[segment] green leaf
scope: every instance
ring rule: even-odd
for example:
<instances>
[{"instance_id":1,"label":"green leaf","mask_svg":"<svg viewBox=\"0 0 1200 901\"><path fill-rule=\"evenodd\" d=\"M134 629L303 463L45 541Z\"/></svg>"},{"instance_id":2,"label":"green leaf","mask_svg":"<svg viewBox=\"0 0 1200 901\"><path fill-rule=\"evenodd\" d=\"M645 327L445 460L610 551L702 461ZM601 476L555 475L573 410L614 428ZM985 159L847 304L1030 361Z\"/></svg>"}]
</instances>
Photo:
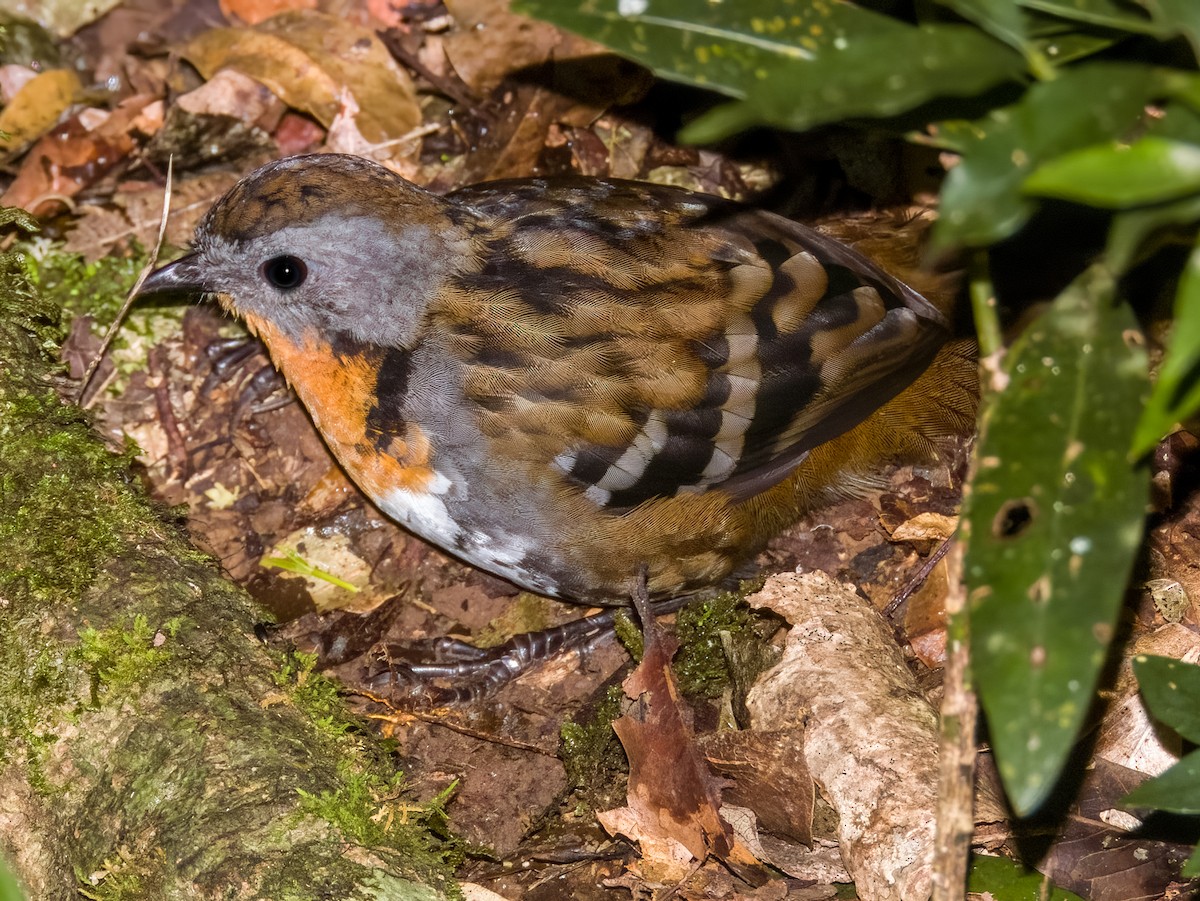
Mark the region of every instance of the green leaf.
<instances>
[{"instance_id":1,"label":"green leaf","mask_svg":"<svg viewBox=\"0 0 1200 901\"><path fill-rule=\"evenodd\" d=\"M989 34L1020 52L1028 59L1044 61L1041 51L1031 39L1027 30L1026 15L1013 0L937 0L942 4L952 9L964 18L976 24Z\"/></svg>"},{"instance_id":2,"label":"green leaf","mask_svg":"<svg viewBox=\"0 0 1200 901\"><path fill-rule=\"evenodd\" d=\"M25 901L26 896L7 864L0 859L0 901Z\"/></svg>"},{"instance_id":3,"label":"green leaf","mask_svg":"<svg viewBox=\"0 0 1200 901\"><path fill-rule=\"evenodd\" d=\"M1200 666L1161 656L1138 655L1133 661L1133 667L1142 697L1153 716L1192 743L1200 742Z\"/></svg>"},{"instance_id":4,"label":"green leaf","mask_svg":"<svg viewBox=\"0 0 1200 901\"><path fill-rule=\"evenodd\" d=\"M1186 879L1193 879L1200 875L1200 845L1193 852L1182 868L1181 873L1182 877Z\"/></svg>"},{"instance_id":5,"label":"green leaf","mask_svg":"<svg viewBox=\"0 0 1200 901\"><path fill-rule=\"evenodd\" d=\"M972 855L967 887L971 894L990 895L993 901L1084 901L1078 895L1049 884L1049 880L1039 872L1029 870L1019 863L1008 858L979 855Z\"/></svg>"},{"instance_id":6,"label":"green leaf","mask_svg":"<svg viewBox=\"0 0 1200 901\"><path fill-rule=\"evenodd\" d=\"M1150 12L1152 19L1164 35L1182 34L1190 42L1196 55L1200 58L1200 5L1194 0L1140 0L1141 4Z\"/></svg>"},{"instance_id":7,"label":"green leaf","mask_svg":"<svg viewBox=\"0 0 1200 901\"><path fill-rule=\"evenodd\" d=\"M569 5L553 0L515 0L514 9L578 32L648 66L659 76L704 87L747 101L712 111L684 132L684 140L709 141L755 123L797 130L850 117L895 115L937 96L972 96L1004 80L1018 77L1025 67L1019 55L974 28L956 25L914 26L848 3L799 0L740 0L736 3L711 3L694 0L581 0Z\"/></svg>"},{"instance_id":8,"label":"green leaf","mask_svg":"<svg viewBox=\"0 0 1200 901\"><path fill-rule=\"evenodd\" d=\"M1168 228L1177 226L1188 229L1189 233L1193 233L1195 223L1200 222L1200 196L1192 196L1179 201L1142 208L1120 213L1113 218L1108 237L1106 257L1113 271L1122 274L1140 259L1139 252L1150 235ZM1142 440L1154 440L1139 437L1135 449L1137 455L1151 448L1141 446Z\"/></svg>"},{"instance_id":9,"label":"green leaf","mask_svg":"<svg viewBox=\"0 0 1200 901\"><path fill-rule=\"evenodd\" d=\"M1035 810L1054 784L1088 710L1141 533L1148 488L1148 471L1130 466L1126 453L1147 384L1146 357L1140 342L1126 339L1139 331L1129 306L1115 302L1115 279L1101 267L1095 265L1078 278L1013 345L1006 364L1007 386L985 410L976 452L976 471L964 504L963 522L968 536L965 561L974 668L1001 776L1015 810L1023 815Z\"/></svg>"},{"instance_id":10,"label":"green leaf","mask_svg":"<svg viewBox=\"0 0 1200 901\"><path fill-rule=\"evenodd\" d=\"M1024 72L1022 57L974 28L960 25L930 25L904 28L894 33L860 35L835 52L824 53L812 60L782 60L764 70L744 102L718 107L684 129L680 136L687 142L710 142L759 123L797 131L848 118L894 116L938 97L971 97Z\"/></svg>"},{"instance_id":11,"label":"green leaf","mask_svg":"<svg viewBox=\"0 0 1200 901\"><path fill-rule=\"evenodd\" d=\"M1064 71L1056 80L1034 84L1020 101L973 122L957 121L943 123L935 128L934 142L962 154L962 159L947 175L941 195L942 213L933 231L933 245L944 248L955 243L983 247L1009 236L1021 227L1036 207L1036 201L1022 193L1021 186L1030 173L1048 160L1090 145L1125 137L1141 121L1145 105L1165 91L1168 72L1138 65L1091 63Z\"/></svg>"},{"instance_id":12,"label":"green leaf","mask_svg":"<svg viewBox=\"0 0 1200 901\"><path fill-rule=\"evenodd\" d=\"M1132 452L1139 456L1152 450L1155 444L1177 424L1200 410L1200 242L1193 249L1186 264L1176 296L1174 317L1168 350L1159 368L1158 377L1134 434Z\"/></svg>"},{"instance_id":13,"label":"green leaf","mask_svg":"<svg viewBox=\"0 0 1200 901\"><path fill-rule=\"evenodd\" d=\"M577 0L572 4L554 0L514 0L513 9L577 32L653 69L661 77L703 87L740 98L748 95L780 60L803 62L836 51L856 40L876 35L898 34L909 27L898 21L846 3L811 3L806 0L740 0L728 3L697 2L693 0Z\"/></svg>"},{"instance_id":14,"label":"green leaf","mask_svg":"<svg viewBox=\"0 0 1200 901\"><path fill-rule=\"evenodd\" d=\"M1200 814L1200 751L1194 751L1184 757L1163 774L1143 783L1122 799L1121 804L1128 807L1144 807L1182 814Z\"/></svg>"},{"instance_id":15,"label":"green leaf","mask_svg":"<svg viewBox=\"0 0 1200 901\"><path fill-rule=\"evenodd\" d=\"M1160 34L1161 28L1148 18L1136 5L1118 0L1019 0L1020 4L1027 8L1048 13L1068 20L1130 32L1148 34Z\"/></svg>"},{"instance_id":16,"label":"green leaf","mask_svg":"<svg viewBox=\"0 0 1200 901\"><path fill-rule=\"evenodd\" d=\"M339 588L355 593L360 592L360 588L313 564L306 560L294 550L288 550L285 557L265 557L260 562L261 566L275 568L324 581Z\"/></svg>"},{"instance_id":17,"label":"green leaf","mask_svg":"<svg viewBox=\"0 0 1200 901\"><path fill-rule=\"evenodd\" d=\"M1054 29L1044 28L1032 30L1031 36L1038 51L1056 66L1060 67L1103 51L1118 41L1111 33L1095 33L1060 27Z\"/></svg>"},{"instance_id":18,"label":"green leaf","mask_svg":"<svg viewBox=\"0 0 1200 901\"><path fill-rule=\"evenodd\" d=\"M1153 136L1146 136L1130 144L1115 142L1094 145L1059 156L1041 165L1026 178L1022 186L1025 193L1064 199L1099 207L1119 209L1179 199L1200 191L1200 146Z\"/></svg>"}]
</instances>

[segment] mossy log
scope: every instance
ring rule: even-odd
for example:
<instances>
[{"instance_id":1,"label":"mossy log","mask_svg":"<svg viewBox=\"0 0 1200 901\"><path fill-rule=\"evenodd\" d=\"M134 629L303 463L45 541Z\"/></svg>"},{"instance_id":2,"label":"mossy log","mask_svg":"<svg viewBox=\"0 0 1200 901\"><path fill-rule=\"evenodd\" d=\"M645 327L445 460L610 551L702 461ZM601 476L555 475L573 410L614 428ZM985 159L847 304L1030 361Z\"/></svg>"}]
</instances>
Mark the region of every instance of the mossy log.
<instances>
[{"instance_id":1,"label":"mossy log","mask_svg":"<svg viewBox=\"0 0 1200 901\"><path fill-rule=\"evenodd\" d=\"M33 899L437 898L455 894L444 847L426 834L430 810L408 804L390 762L375 739L346 718L330 684L256 640L252 627L263 615L143 494L127 460L102 447L78 409L62 402L52 386L58 333L56 313L36 298L13 258L0 258L0 833L2 853Z\"/></svg>"}]
</instances>

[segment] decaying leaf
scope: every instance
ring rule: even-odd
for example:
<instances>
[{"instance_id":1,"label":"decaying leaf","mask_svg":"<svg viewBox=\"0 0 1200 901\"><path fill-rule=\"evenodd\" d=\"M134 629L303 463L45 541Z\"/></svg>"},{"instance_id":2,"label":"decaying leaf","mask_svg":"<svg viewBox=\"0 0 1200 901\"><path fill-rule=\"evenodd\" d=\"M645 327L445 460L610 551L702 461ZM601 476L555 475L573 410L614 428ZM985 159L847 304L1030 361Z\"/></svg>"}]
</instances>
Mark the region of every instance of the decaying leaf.
<instances>
[{"instance_id":1,"label":"decaying leaf","mask_svg":"<svg viewBox=\"0 0 1200 901\"><path fill-rule=\"evenodd\" d=\"M68 69L57 69L42 73L25 83L0 113L0 131L8 136L0 138L0 159L10 159L17 156L52 127L75 99L82 86L75 72Z\"/></svg>"},{"instance_id":2,"label":"decaying leaf","mask_svg":"<svg viewBox=\"0 0 1200 901\"><path fill-rule=\"evenodd\" d=\"M357 126L367 140L378 143L402 137L421 122L411 77L398 66L374 32L338 17L310 10L285 11L252 27L211 29L185 45L181 54L209 79L221 68L230 67L264 84L289 106L308 113L328 128L341 108L339 98L343 90L351 91L361 110Z\"/></svg>"},{"instance_id":3,"label":"decaying leaf","mask_svg":"<svg viewBox=\"0 0 1200 901\"><path fill-rule=\"evenodd\" d=\"M641 872L647 880L660 883L679 882L711 854L737 867L755 864L754 856L735 838L732 828L720 818L720 790L695 742L688 710L681 699L669 664L678 644L674 637L662 637L652 625L646 631L645 652L640 666L622 683L627 696L634 701L630 710L612 724L630 760L628 806L599 814L600 822L611 834L623 834L639 843L642 851Z\"/></svg>"},{"instance_id":4,"label":"decaying leaf","mask_svg":"<svg viewBox=\"0 0 1200 901\"><path fill-rule=\"evenodd\" d=\"M135 133L156 128L162 122L159 116L145 115L152 107L161 111L161 102L145 95L135 95L124 100L110 113L96 109L85 110L67 120L40 139L26 156L18 175L0 199L3 205L22 207L36 214L45 214L57 205L62 205L123 162L136 145Z\"/></svg>"}]
</instances>

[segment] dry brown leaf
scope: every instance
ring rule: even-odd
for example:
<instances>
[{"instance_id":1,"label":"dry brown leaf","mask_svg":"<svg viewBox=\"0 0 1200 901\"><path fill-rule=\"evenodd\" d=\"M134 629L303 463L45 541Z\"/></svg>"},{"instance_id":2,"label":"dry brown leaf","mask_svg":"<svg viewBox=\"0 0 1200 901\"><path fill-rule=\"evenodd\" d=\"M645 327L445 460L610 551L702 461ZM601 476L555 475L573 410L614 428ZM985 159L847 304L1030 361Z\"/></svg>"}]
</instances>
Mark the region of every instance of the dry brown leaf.
<instances>
[{"instance_id":1,"label":"dry brown leaf","mask_svg":"<svg viewBox=\"0 0 1200 901\"><path fill-rule=\"evenodd\" d=\"M78 215L74 218L64 246L64 251L82 254L86 260L90 262L107 255L112 248L125 239L135 235L135 230L126 217L119 211L107 206L103 207L88 205L77 210Z\"/></svg>"},{"instance_id":2,"label":"dry brown leaf","mask_svg":"<svg viewBox=\"0 0 1200 901\"><path fill-rule=\"evenodd\" d=\"M612 725L629 758L628 806L598 814L602 825L612 834L622 834L640 843L642 854L642 875L654 882L679 881L711 854L740 867L754 864L754 858L720 816L720 790L696 745L691 726L691 714L681 700L669 663L679 643L672 637L663 638L652 624L646 631L646 645L642 662L623 684L626 695L634 701L630 710Z\"/></svg>"},{"instance_id":3,"label":"dry brown leaf","mask_svg":"<svg viewBox=\"0 0 1200 901\"><path fill-rule=\"evenodd\" d=\"M803 729L771 731L726 731L704 736L701 740L701 748L710 765L720 774L732 782L723 795L726 801L752 810L761 826L777 835L808 846L812 838L812 822L815 788L803 754Z\"/></svg>"},{"instance_id":4,"label":"dry brown leaf","mask_svg":"<svg viewBox=\"0 0 1200 901\"><path fill-rule=\"evenodd\" d=\"M85 3L78 0L4 0L3 10L7 13L35 21L44 28L63 38L67 38L86 25L98 19L119 4L121 0L89 0Z\"/></svg>"},{"instance_id":5,"label":"dry brown leaf","mask_svg":"<svg viewBox=\"0 0 1200 901\"><path fill-rule=\"evenodd\" d=\"M446 5L456 21L457 28L445 38L446 53L455 70L464 81L482 94L490 93L509 73L553 59L557 62L607 52L600 46L541 22L510 12L506 0L447 0Z\"/></svg>"},{"instance_id":6,"label":"dry brown leaf","mask_svg":"<svg viewBox=\"0 0 1200 901\"><path fill-rule=\"evenodd\" d=\"M1194 897L1186 890L1172 894L1169 889L1192 850L1192 843L1180 841L1179 829L1141 829L1141 822L1119 807L1121 799L1145 780L1145 775L1100 758L1093 761L1084 774L1077 798L1045 856L1037 866L1056 886L1075 892L1092 901L1153 901L1173 897L1181 898Z\"/></svg>"},{"instance_id":7,"label":"dry brown leaf","mask_svg":"<svg viewBox=\"0 0 1200 901\"><path fill-rule=\"evenodd\" d=\"M239 72L227 69L218 72L203 85L178 97L173 106L196 116L226 116L238 119L247 126L255 126L271 132L278 124L284 112L284 105L275 95L259 82Z\"/></svg>"},{"instance_id":8,"label":"dry brown leaf","mask_svg":"<svg viewBox=\"0 0 1200 901\"><path fill-rule=\"evenodd\" d=\"M897 526L890 536L895 541L943 541L951 537L956 530L958 521L957 517L934 512L922 512Z\"/></svg>"},{"instance_id":9,"label":"dry brown leaf","mask_svg":"<svg viewBox=\"0 0 1200 901\"><path fill-rule=\"evenodd\" d=\"M1132 670L1132 660L1139 655L1160 655L1190 663L1200 662L1200 634L1180 624L1168 624L1151 632L1137 636L1129 652L1123 655L1112 697L1103 715L1095 745L1095 756L1147 775L1157 776L1176 763L1182 754L1182 743L1178 735L1162 729L1147 711Z\"/></svg>"},{"instance_id":10,"label":"dry brown leaf","mask_svg":"<svg viewBox=\"0 0 1200 901\"><path fill-rule=\"evenodd\" d=\"M75 195L104 176L125 159L135 146L134 123L144 108L154 101L145 95L136 95L125 100L110 115L103 110L87 109L67 120L38 141L26 157L18 174L0 200L5 205L21 207L35 214L44 214L61 205L67 205Z\"/></svg>"},{"instance_id":11,"label":"dry brown leaf","mask_svg":"<svg viewBox=\"0 0 1200 901\"><path fill-rule=\"evenodd\" d=\"M301 9L316 9L318 5L317 0L220 0L219 5L224 16L231 21L239 21L252 26L282 12Z\"/></svg>"},{"instance_id":12,"label":"dry brown leaf","mask_svg":"<svg viewBox=\"0 0 1200 901\"><path fill-rule=\"evenodd\" d=\"M305 9L283 13L250 28L217 28L201 34L182 49L182 55L208 79L223 67L233 68L264 84L290 107L307 112L328 128L341 109L340 96L343 89L350 91L362 110L356 124L368 141L380 143L403 136L420 123L420 112L411 78L398 66L374 32L337 17Z\"/></svg>"},{"instance_id":13,"label":"dry brown leaf","mask_svg":"<svg viewBox=\"0 0 1200 901\"><path fill-rule=\"evenodd\" d=\"M9 103L0 113L0 132L7 132L8 138L0 137L0 160L12 159L52 128L74 100L82 86L78 76L71 70L61 69L44 72L24 84Z\"/></svg>"}]
</instances>

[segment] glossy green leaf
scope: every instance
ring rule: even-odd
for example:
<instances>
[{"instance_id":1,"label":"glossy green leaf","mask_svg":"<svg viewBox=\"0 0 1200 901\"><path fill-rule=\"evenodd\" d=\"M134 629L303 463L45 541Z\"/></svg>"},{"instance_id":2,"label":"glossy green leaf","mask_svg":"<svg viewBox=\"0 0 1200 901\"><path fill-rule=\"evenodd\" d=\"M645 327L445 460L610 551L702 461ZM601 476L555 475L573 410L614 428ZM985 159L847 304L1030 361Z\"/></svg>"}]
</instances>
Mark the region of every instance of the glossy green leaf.
<instances>
[{"instance_id":1,"label":"glossy green leaf","mask_svg":"<svg viewBox=\"0 0 1200 901\"><path fill-rule=\"evenodd\" d=\"M977 24L981 28L994 37L1006 43L1026 55L1037 52L1027 32L1026 17L1020 6L1011 0L938 0L944 5L953 10L966 19Z\"/></svg>"},{"instance_id":2,"label":"glossy green leaf","mask_svg":"<svg viewBox=\"0 0 1200 901\"><path fill-rule=\"evenodd\" d=\"M1109 231L1106 257L1111 268L1118 273L1123 273L1140 260L1141 252L1149 237L1157 232L1174 227L1181 227L1190 230L1195 223L1200 222L1200 195L1194 195L1178 201L1156 205L1119 213L1114 217Z\"/></svg>"},{"instance_id":3,"label":"glossy green leaf","mask_svg":"<svg viewBox=\"0 0 1200 901\"><path fill-rule=\"evenodd\" d=\"M1159 28L1161 33L1170 35L1181 34L1190 42L1196 55L1200 58L1200 4L1193 0L1140 0L1141 4L1150 12L1152 19Z\"/></svg>"},{"instance_id":4,"label":"glossy green leaf","mask_svg":"<svg viewBox=\"0 0 1200 901\"><path fill-rule=\"evenodd\" d=\"M1141 120L1145 105L1162 94L1168 73L1143 66L1094 62L1066 70L1057 79L1032 86L1018 103L993 112L981 120L940 123L933 137L940 146L962 153L962 160L948 172L941 195L942 211L933 233L934 245L941 248L955 244L983 247L1014 234L1034 211L1037 202L1021 192L1023 182L1036 168L1047 161L1080 148L1123 137Z\"/></svg>"},{"instance_id":5,"label":"glossy green leaf","mask_svg":"<svg viewBox=\"0 0 1200 901\"><path fill-rule=\"evenodd\" d=\"M972 855L968 878L968 890L972 893L991 897L995 901L1084 901L1077 894L1049 885L1047 879L1040 873L1027 869L1018 862L1007 858L979 855Z\"/></svg>"},{"instance_id":6,"label":"glossy green leaf","mask_svg":"<svg viewBox=\"0 0 1200 901\"><path fill-rule=\"evenodd\" d=\"M1200 751L1192 751L1160 776L1143 783L1127 795L1121 802L1123 806L1151 808L1181 814L1200 814Z\"/></svg>"},{"instance_id":7,"label":"glossy green leaf","mask_svg":"<svg viewBox=\"0 0 1200 901\"><path fill-rule=\"evenodd\" d=\"M716 90L746 102L719 108L684 131L685 140L710 141L751 125L764 124L796 130L851 117L894 116L937 96L973 96L1002 81L1018 77L1025 67L1020 55L971 26L933 25L919 28L851 4L797 0L741 0L737 3L710 3L697 0L585 0L568 5L550 0L515 0L514 9L576 31L654 69L659 76Z\"/></svg>"},{"instance_id":8,"label":"glossy green leaf","mask_svg":"<svg viewBox=\"0 0 1200 901\"><path fill-rule=\"evenodd\" d=\"M693 0L578 0L569 4L555 0L514 0L513 9L577 32L653 69L660 77L704 87L736 97L746 97L780 60L802 62L840 51L850 43L877 35L899 34L908 29L904 23L859 7L839 2L812 3L807 0L739 0L735 3L712 3Z\"/></svg>"},{"instance_id":9,"label":"glossy green leaf","mask_svg":"<svg viewBox=\"0 0 1200 901\"><path fill-rule=\"evenodd\" d=\"M968 536L965 561L974 669L1000 772L1013 807L1022 815L1034 810L1052 788L1090 704L1141 533L1149 473L1128 463L1127 450L1147 385L1147 364L1135 319L1127 305L1115 302L1114 278L1096 265L1078 278L1012 346L1006 364L1008 384L986 409L976 450L976 471L964 504L963 524Z\"/></svg>"},{"instance_id":10,"label":"glossy green leaf","mask_svg":"<svg viewBox=\"0 0 1200 901\"><path fill-rule=\"evenodd\" d=\"M841 51L823 54L812 61L784 60L767 69L744 101L719 107L685 128L680 137L689 142L714 141L754 125L765 124L798 131L849 118L886 117L903 113L935 98L974 96L1002 82L1017 78L1025 68L1020 55L972 27L956 25L931 25L906 28L896 33L858 36Z\"/></svg>"},{"instance_id":11,"label":"glossy green leaf","mask_svg":"<svg viewBox=\"0 0 1200 901\"><path fill-rule=\"evenodd\" d=\"M1022 6L1054 15L1072 21L1137 33L1158 34L1161 30L1135 3L1118 0L1019 0Z\"/></svg>"},{"instance_id":12,"label":"glossy green leaf","mask_svg":"<svg viewBox=\"0 0 1200 901\"><path fill-rule=\"evenodd\" d=\"M1096 54L1112 46L1118 40L1111 33L1077 31L1072 29L1060 29L1054 32L1033 35L1033 41L1039 52L1056 66L1060 67Z\"/></svg>"},{"instance_id":13,"label":"glossy green leaf","mask_svg":"<svg viewBox=\"0 0 1200 901\"><path fill-rule=\"evenodd\" d=\"M1133 659L1133 668L1142 697L1153 716L1192 743L1200 743L1200 666L1161 656L1139 655Z\"/></svg>"},{"instance_id":14,"label":"glossy green leaf","mask_svg":"<svg viewBox=\"0 0 1200 901\"><path fill-rule=\"evenodd\" d=\"M1098 207L1119 209L1180 199L1200 191L1200 146L1155 136L1146 136L1130 144L1111 142L1095 145L1061 155L1040 165L1024 181L1022 187L1027 194L1061 198Z\"/></svg>"},{"instance_id":15,"label":"glossy green leaf","mask_svg":"<svg viewBox=\"0 0 1200 901\"><path fill-rule=\"evenodd\" d=\"M1135 432L1132 449L1136 456L1149 452L1161 438L1172 431L1176 425L1200 410L1200 243L1193 250L1186 264L1176 296L1173 322L1168 349L1159 368L1158 377Z\"/></svg>"}]
</instances>

